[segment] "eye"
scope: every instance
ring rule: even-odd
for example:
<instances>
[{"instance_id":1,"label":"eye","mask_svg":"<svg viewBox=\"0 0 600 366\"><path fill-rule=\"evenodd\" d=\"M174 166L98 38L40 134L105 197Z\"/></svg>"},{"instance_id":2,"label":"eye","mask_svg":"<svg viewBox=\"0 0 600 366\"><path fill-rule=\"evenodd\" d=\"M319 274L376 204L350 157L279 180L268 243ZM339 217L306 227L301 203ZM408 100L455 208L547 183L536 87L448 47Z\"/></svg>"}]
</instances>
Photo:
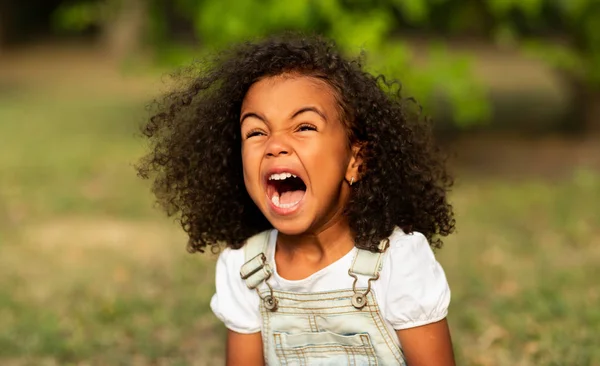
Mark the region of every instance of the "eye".
<instances>
[{"instance_id":1,"label":"eye","mask_svg":"<svg viewBox=\"0 0 600 366\"><path fill-rule=\"evenodd\" d=\"M265 133L261 130L255 129L246 133L246 135L245 135L247 139L252 137L265 135Z\"/></svg>"},{"instance_id":2,"label":"eye","mask_svg":"<svg viewBox=\"0 0 600 366\"><path fill-rule=\"evenodd\" d=\"M317 131L317 127L311 124L301 124L297 129L298 132L309 131Z\"/></svg>"}]
</instances>

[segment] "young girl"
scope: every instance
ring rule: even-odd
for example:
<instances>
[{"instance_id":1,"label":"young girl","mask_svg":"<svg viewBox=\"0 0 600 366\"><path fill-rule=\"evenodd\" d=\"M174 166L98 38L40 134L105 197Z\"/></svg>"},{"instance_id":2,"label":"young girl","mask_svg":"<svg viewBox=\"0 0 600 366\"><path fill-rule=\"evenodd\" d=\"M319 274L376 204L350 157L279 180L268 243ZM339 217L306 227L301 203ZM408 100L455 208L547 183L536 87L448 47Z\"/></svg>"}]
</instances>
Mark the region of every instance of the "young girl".
<instances>
[{"instance_id":1,"label":"young girl","mask_svg":"<svg viewBox=\"0 0 600 366\"><path fill-rule=\"evenodd\" d=\"M318 37L287 36L240 46L220 55L213 62L189 70L192 76L182 89L169 94L144 128L153 148L139 168L143 177L155 176L154 192L170 214L180 214L182 227L190 235L189 251L202 251L208 246L217 251L226 242L216 267L216 292L211 301L212 310L227 328L227 365L454 365L453 353L446 317L451 294L445 276L430 247L442 245L439 237L450 234L454 228L453 211L446 198L451 182L431 137L428 125L411 112L411 104L400 98L391 84L362 70L359 60L346 61L331 42Z\"/></svg>"}]
</instances>

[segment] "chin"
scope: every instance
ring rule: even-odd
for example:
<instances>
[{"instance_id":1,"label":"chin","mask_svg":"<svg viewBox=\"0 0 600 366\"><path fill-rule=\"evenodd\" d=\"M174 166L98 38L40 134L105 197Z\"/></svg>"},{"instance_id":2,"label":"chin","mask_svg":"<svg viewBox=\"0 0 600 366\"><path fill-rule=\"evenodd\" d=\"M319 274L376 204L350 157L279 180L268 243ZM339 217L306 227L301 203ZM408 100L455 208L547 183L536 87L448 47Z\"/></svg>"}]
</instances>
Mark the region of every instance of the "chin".
<instances>
[{"instance_id":1,"label":"chin","mask_svg":"<svg viewBox=\"0 0 600 366\"><path fill-rule=\"evenodd\" d=\"M267 217L271 224L279 233L290 236L295 236L303 234L310 230L311 225L307 222L301 222L304 220L296 219L276 219Z\"/></svg>"}]
</instances>

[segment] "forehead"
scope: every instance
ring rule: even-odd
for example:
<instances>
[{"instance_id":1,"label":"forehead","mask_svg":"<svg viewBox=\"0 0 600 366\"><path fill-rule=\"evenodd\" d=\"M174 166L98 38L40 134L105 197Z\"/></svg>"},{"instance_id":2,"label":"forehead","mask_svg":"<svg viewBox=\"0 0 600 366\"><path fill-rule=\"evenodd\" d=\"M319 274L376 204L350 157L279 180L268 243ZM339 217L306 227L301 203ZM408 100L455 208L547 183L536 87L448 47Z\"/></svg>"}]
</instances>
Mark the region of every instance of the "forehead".
<instances>
[{"instance_id":1,"label":"forehead","mask_svg":"<svg viewBox=\"0 0 600 366\"><path fill-rule=\"evenodd\" d=\"M264 78L253 84L249 89L244 99L242 106L242 110L249 109L259 109L266 112L287 112L292 109L309 105L321 107L325 112L335 112L337 105L336 94L333 88L326 82L320 79L314 77L288 74L273 76Z\"/></svg>"}]
</instances>

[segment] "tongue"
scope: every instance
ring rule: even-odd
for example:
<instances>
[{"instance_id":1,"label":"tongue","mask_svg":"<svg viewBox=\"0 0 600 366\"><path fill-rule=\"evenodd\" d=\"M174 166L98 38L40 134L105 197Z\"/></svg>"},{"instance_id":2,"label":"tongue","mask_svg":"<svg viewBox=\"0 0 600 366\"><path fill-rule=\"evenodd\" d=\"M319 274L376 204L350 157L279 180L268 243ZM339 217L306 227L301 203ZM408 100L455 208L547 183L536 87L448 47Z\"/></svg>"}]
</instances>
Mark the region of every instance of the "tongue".
<instances>
[{"instance_id":1,"label":"tongue","mask_svg":"<svg viewBox=\"0 0 600 366\"><path fill-rule=\"evenodd\" d=\"M290 204L295 203L299 201L304 197L305 191L301 190L296 190L294 191L288 191L281 193L279 201L282 204Z\"/></svg>"}]
</instances>

